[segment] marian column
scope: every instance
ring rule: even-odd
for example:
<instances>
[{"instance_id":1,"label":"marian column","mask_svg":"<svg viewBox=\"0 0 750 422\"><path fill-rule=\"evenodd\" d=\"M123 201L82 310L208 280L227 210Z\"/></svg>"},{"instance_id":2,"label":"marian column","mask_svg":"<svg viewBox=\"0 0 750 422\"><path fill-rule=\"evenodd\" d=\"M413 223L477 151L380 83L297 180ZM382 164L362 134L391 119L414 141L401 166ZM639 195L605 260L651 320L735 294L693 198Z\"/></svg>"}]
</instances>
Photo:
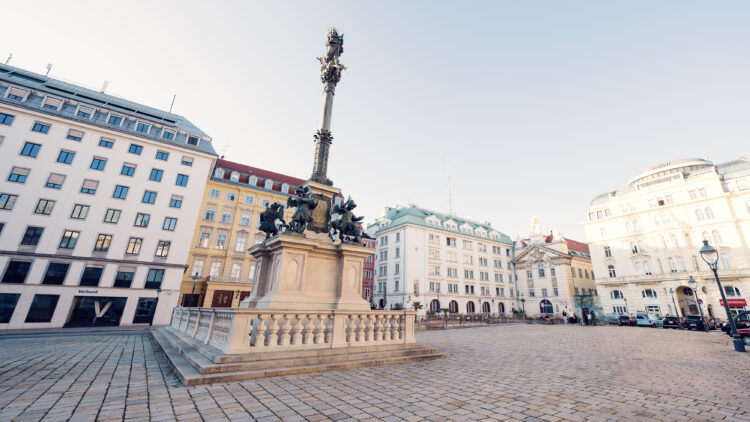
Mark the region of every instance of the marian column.
<instances>
[{"instance_id":1,"label":"marian column","mask_svg":"<svg viewBox=\"0 0 750 422\"><path fill-rule=\"evenodd\" d=\"M327 170L328 156L332 139L330 128L333 100L335 88L341 77L341 72L347 68L339 62L339 57L343 52L343 34L339 35L334 27L328 31L325 54L317 59L321 62L321 79L324 85L324 95L321 118L320 128L314 137L315 141L315 157L313 169L310 181L332 186L332 182L327 176Z\"/></svg>"}]
</instances>

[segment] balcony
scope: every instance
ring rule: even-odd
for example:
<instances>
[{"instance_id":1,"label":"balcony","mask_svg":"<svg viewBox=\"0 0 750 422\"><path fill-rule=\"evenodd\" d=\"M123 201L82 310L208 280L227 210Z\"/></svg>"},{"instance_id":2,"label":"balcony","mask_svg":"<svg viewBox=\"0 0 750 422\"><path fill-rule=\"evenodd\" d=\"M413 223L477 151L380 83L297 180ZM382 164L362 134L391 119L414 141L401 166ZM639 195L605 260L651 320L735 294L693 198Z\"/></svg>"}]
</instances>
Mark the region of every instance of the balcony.
<instances>
[{"instance_id":1,"label":"balcony","mask_svg":"<svg viewBox=\"0 0 750 422\"><path fill-rule=\"evenodd\" d=\"M222 282L226 283L247 284L251 284L253 280L249 278L242 278L227 276L214 276L212 275L207 277L207 282Z\"/></svg>"}]
</instances>

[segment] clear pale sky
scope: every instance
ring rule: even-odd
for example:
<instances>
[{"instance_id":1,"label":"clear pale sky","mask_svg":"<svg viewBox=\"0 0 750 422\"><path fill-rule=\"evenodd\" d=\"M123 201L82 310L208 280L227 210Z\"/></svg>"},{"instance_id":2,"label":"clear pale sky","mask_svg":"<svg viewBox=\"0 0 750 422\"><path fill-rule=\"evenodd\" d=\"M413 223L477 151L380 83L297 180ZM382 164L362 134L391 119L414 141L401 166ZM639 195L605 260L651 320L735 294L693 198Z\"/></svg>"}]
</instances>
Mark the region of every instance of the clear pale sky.
<instances>
[{"instance_id":1,"label":"clear pale sky","mask_svg":"<svg viewBox=\"0 0 750 422\"><path fill-rule=\"evenodd\" d=\"M341 62L350 67L336 90L332 125L333 141L328 176L360 205L357 210L371 222L386 205L414 203L438 211L448 211L448 168L452 173L453 210L457 215L488 222L508 235L528 234L530 217L539 215L544 230L556 228L569 237L585 240L581 223L593 196L623 186L634 173L653 164L681 157L705 157L717 162L750 155L750 1L528 1L446 2L424 1L365 2L47 1L27 1L4 4L0 38L0 61L14 53L10 64L41 73L52 63L51 76L99 89L108 80L108 92L164 110L177 93L174 112L185 116L213 137L216 150L231 160L303 178L310 177L314 134L318 126L322 96L317 57L321 55L329 25L346 34Z\"/></svg>"}]
</instances>

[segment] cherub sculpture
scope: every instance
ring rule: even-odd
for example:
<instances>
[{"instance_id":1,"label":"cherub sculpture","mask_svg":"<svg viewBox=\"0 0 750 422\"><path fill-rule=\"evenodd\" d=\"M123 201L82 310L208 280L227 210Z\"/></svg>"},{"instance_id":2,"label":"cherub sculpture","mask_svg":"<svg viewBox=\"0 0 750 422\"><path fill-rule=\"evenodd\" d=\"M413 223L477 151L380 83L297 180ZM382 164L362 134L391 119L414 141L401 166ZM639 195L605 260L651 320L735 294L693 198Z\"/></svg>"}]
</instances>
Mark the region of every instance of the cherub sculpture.
<instances>
[{"instance_id":1,"label":"cherub sculpture","mask_svg":"<svg viewBox=\"0 0 750 422\"><path fill-rule=\"evenodd\" d=\"M336 237L343 243L353 242L362 244L361 232L361 228L358 223L364 219L364 217L358 217L353 214L352 210L358 205L349 197L343 206L335 205L332 211L332 214L341 216L332 222L330 235L331 239L335 241Z\"/></svg>"},{"instance_id":2,"label":"cherub sculpture","mask_svg":"<svg viewBox=\"0 0 750 422\"><path fill-rule=\"evenodd\" d=\"M277 219L281 221L281 227L288 227L283 216L283 207L279 202L275 202L267 207L260 215L260 221L259 230L265 233L266 235L265 239L278 235L278 228L276 224Z\"/></svg>"},{"instance_id":3,"label":"cherub sculpture","mask_svg":"<svg viewBox=\"0 0 750 422\"><path fill-rule=\"evenodd\" d=\"M295 198L290 197L287 201L287 206L296 208L287 230L299 233L304 233L309 223L313 221L313 210L317 207L318 203L313 197L311 192L309 186L305 185L296 189L297 195Z\"/></svg>"}]
</instances>

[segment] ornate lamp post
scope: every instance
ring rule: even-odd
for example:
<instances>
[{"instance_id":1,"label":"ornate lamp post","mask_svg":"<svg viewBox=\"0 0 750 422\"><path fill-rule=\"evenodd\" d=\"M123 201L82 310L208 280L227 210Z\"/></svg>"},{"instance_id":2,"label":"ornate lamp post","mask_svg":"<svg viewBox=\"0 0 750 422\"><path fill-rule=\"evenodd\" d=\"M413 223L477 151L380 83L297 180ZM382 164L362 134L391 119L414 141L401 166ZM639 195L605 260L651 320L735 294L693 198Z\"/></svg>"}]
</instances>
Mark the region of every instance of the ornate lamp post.
<instances>
[{"instance_id":1,"label":"ornate lamp post","mask_svg":"<svg viewBox=\"0 0 750 422\"><path fill-rule=\"evenodd\" d=\"M680 316L677 306L675 302L674 295L674 291L672 287L671 289L670 287L669 292L672 298L673 304L675 311L676 315L678 318L678 327L681 331L683 329L682 324L679 320Z\"/></svg>"},{"instance_id":2,"label":"ornate lamp post","mask_svg":"<svg viewBox=\"0 0 750 422\"><path fill-rule=\"evenodd\" d=\"M701 318L703 322L705 332L708 333L709 331L706 320L704 318L704 314L703 314L701 305L697 295L697 282L692 275L689 278L688 283L694 295L696 302L697 307L698 307Z\"/></svg>"},{"instance_id":3,"label":"ornate lamp post","mask_svg":"<svg viewBox=\"0 0 750 422\"><path fill-rule=\"evenodd\" d=\"M521 293L521 297L522 311L525 319L526 316L525 311L525 304L526 298L525 300L524 295L525 294Z\"/></svg>"},{"instance_id":4,"label":"ornate lamp post","mask_svg":"<svg viewBox=\"0 0 750 422\"><path fill-rule=\"evenodd\" d=\"M194 295L197 281L200 277L198 272L196 271L191 277L193 280L193 284L192 288L191 295Z\"/></svg>"},{"instance_id":5,"label":"ornate lamp post","mask_svg":"<svg viewBox=\"0 0 750 422\"><path fill-rule=\"evenodd\" d=\"M744 345L737 332L735 323L732 317L724 291L719 279L717 271L719 254L714 248L709 245L707 240L703 240L703 246L700 250L700 254L703 260L706 262L713 272L723 301L724 306L731 329L735 351L742 352L746 352Z\"/></svg>"}]
</instances>

